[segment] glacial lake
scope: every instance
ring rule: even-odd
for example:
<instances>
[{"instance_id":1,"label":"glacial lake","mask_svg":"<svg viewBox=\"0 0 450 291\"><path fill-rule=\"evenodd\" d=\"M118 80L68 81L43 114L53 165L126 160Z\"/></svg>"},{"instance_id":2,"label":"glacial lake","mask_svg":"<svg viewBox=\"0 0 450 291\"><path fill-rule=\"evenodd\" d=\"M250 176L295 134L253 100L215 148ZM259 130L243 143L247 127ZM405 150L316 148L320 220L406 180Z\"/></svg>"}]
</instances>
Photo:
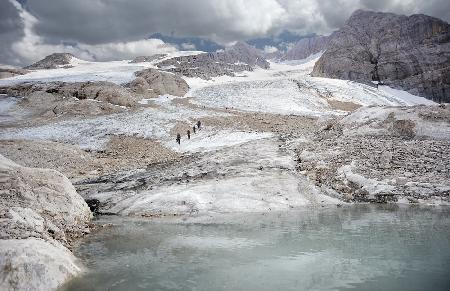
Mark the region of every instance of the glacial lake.
<instances>
[{"instance_id":1,"label":"glacial lake","mask_svg":"<svg viewBox=\"0 0 450 291\"><path fill-rule=\"evenodd\" d=\"M264 214L233 214L210 217L189 218L139 219L115 217L101 217L96 220L100 224L112 222L114 226L101 228L81 241L74 252L87 269L85 273L67 283L61 290L319 290L450 290L450 208L418 206L414 207L391 205L357 205L338 208L334 207Z\"/></svg>"}]
</instances>

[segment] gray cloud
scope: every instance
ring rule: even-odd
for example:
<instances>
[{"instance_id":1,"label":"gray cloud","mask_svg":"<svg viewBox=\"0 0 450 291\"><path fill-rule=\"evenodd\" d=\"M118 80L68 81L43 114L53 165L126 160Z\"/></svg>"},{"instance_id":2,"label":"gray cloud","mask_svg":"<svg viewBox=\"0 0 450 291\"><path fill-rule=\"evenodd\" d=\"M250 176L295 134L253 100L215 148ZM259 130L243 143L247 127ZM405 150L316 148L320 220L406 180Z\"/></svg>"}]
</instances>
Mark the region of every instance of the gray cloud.
<instances>
[{"instance_id":1,"label":"gray cloud","mask_svg":"<svg viewBox=\"0 0 450 291\"><path fill-rule=\"evenodd\" d=\"M229 41L246 36L264 33L273 27L285 11L276 0L189 0L135 0L131 1L119 0L34 0L27 3L27 8L33 15L37 15L41 21L35 27L37 33L50 41L61 39L83 42L89 44L96 44L117 41L125 41L141 39L155 32L161 32L167 34L174 32L180 35L193 35L214 38L224 41Z\"/></svg>"},{"instance_id":2,"label":"gray cloud","mask_svg":"<svg viewBox=\"0 0 450 291\"><path fill-rule=\"evenodd\" d=\"M95 59L110 59L116 53L121 57L138 54L144 51L137 46L143 46L151 51L172 49L159 42L141 42L149 35L156 32L181 36L198 36L224 43L272 34L287 28L300 34L316 33L327 34L340 27L353 11L360 8L404 14L424 13L449 21L450 17L450 1L446 0L258 0L79 0L22 0L24 10L16 0L1 0L0 5L0 62L29 62L52 50L69 51Z\"/></svg>"},{"instance_id":3,"label":"gray cloud","mask_svg":"<svg viewBox=\"0 0 450 291\"><path fill-rule=\"evenodd\" d=\"M17 10L10 2L6 1L2 1L0 4L0 63L18 64L20 61L15 54L11 49L11 44L21 39L24 35L23 30L23 24Z\"/></svg>"}]
</instances>

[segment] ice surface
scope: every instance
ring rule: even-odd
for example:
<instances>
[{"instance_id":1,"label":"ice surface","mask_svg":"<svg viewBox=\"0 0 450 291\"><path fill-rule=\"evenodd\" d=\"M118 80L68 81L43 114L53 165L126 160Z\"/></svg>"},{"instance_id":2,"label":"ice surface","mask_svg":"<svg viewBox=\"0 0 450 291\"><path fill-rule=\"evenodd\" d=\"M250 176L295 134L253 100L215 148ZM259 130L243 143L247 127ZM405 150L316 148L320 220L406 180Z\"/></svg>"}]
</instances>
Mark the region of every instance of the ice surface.
<instances>
[{"instance_id":1,"label":"ice surface","mask_svg":"<svg viewBox=\"0 0 450 291\"><path fill-rule=\"evenodd\" d=\"M269 70L257 69L252 72L244 72L235 77L225 76L217 77L210 80L204 80L197 78L188 78L187 81L191 88L187 96L193 97L196 104L222 108L227 107L247 111L253 111L282 114L293 114L314 116L331 114L343 114L338 110L333 110L326 100L346 102L350 102L364 106L373 105L408 106L420 104L436 104L422 97L415 96L404 91L393 89L386 86L374 87L350 81L334 79L311 77L310 75L317 58L295 62L283 63L272 63Z\"/></svg>"},{"instance_id":2,"label":"ice surface","mask_svg":"<svg viewBox=\"0 0 450 291\"><path fill-rule=\"evenodd\" d=\"M241 144L247 142L274 136L270 133L245 132L228 130L216 131L208 128L204 128L195 134L195 135L191 133L191 139L187 139L187 136L183 136L180 145L177 144L175 140L167 143L168 146L175 150L183 152L202 152L220 149L221 148Z\"/></svg>"}]
</instances>

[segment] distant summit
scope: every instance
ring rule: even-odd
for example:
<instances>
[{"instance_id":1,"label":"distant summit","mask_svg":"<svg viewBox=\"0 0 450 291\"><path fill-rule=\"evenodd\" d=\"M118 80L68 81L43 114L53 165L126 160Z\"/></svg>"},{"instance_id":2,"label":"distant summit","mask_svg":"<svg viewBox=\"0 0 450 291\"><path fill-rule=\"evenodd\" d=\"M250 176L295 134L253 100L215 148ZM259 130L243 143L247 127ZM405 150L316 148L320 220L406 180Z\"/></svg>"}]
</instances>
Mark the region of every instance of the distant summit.
<instances>
[{"instance_id":1,"label":"distant summit","mask_svg":"<svg viewBox=\"0 0 450 291\"><path fill-rule=\"evenodd\" d=\"M282 54L281 60L299 60L307 58L312 55L325 51L329 43L330 37L326 36L311 36L313 37L304 38L300 40L296 43L283 55Z\"/></svg>"},{"instance_id":2,"label":"distant summit","mask_svg":"<svg viewBox=\"0 0 450 291\"><path fill-rule=\"evenodd\" d=\"M224 46L210 40L202 38L196 37L182 37L170 36L164 35L160 33L155 33L148 38L155 39L159 39L163 41L168 44L176 46L179 50L186 51L195 51L193 50L208 52L215 52L218 50L224 49Z\"/></svg>"},{"instance_id":3,"label":"distant summit","mask_svg":"<svg viewBox=\"0 0 450 291\"><path fill-rule=\"evenodd\" d=\"M310 38L316 36L315 34L306 35L302 36L291 32L284 29L281 33L270 36L258 38L250 39L245 42L261 50L264 50L270 47L275 48L282 52L289 50L292 45L305 38Z\"/></svg>"},{"instance_id":4,"label":"distant summit","mask_svg":"<svg viewBox=\"0 0 450 291\"><path fill-rule=\"evenodd\" d=\"M252 71L257 67L268 69L270 65L259 50L243 42L238 42L233 46L229 47L224 50L212 53L203 53L195 55L184 56L172 58L158 63L157 65L159 69L189 77L196 77L204 79L209 79L213 77L226 75L230 76L234 76L236 72Z\"/></svg>"},{"instance_id":5,"label":"distant summit","mask_svg":"<svg viewBox=\"0 0 450 291\"><path fill-rule=\"evenodd\" d=\"M46 69L55 69L61 66L68 65L70 64L71 60L75 58L75 56L69 53L54 53L37 62L31 65L24 68L25 69L33 70Z\"/></svg>"}]
</instances>

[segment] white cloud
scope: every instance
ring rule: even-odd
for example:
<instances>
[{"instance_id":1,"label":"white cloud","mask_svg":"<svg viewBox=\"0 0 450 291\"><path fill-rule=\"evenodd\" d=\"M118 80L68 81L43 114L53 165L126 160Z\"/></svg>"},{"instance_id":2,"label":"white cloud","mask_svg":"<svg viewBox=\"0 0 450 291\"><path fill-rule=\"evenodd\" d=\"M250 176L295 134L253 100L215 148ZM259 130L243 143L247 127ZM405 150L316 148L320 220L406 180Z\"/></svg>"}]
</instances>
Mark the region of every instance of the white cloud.
<instances>
[{"instance_id":1,"label":"white cloud","mask_svg":"<svg viewBox=\"0 0 450 291\"><path fill-rule=\"evenodd\" d=\"M264 52L268 54L277 52L278 50L279 49L273 46L265 46L264 48Z\"/></svg>"},{"instance_id":2,"label":"white cloud","mask_svg":"<svg viewBox=\"0 0 450 291\"><path fill-rule=\"evenodd\" d=\"M196 50L196 46L194 44L188 43L182 43L181 46L184 50Z\"/></svg>"}]
</instances>

